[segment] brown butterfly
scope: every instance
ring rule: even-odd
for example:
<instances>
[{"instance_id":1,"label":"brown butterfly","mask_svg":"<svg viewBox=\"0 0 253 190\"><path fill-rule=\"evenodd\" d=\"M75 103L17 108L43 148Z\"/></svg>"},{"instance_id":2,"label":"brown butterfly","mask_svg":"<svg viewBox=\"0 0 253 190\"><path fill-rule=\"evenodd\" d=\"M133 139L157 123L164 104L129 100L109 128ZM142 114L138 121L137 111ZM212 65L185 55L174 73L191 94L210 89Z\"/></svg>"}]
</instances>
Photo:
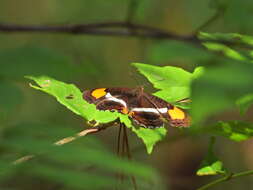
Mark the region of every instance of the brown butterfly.
<instances>
[{"instance_id":1,"label":"brown butterfly","mask_svg":"<svg viewBox=\"0 0 253 190\"><path fill-rule=\"evenodd\" d=\"M165 122L168 122L170 126L175 127L186 127L190 126L190 118L188 114L183 110L167 102L162 99L147 93L143 92L143 88L139 89L131 88L95 88L95 89L84 91L83 98L88 102L96 105L97 110L104 110L117 111L123 114L127 114L134 122L136 124L146 128L155 128L163 126Z\"/></svg>"}]
</instances>

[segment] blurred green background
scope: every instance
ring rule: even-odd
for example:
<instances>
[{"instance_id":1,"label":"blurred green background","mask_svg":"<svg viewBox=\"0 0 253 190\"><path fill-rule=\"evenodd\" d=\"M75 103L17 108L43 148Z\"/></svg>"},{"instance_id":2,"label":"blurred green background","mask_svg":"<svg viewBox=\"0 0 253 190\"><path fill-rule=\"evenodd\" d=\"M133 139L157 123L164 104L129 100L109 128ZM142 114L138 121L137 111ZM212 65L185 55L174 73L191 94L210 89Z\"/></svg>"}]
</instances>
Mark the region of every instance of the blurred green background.
<instances>
[{"instance_id":1,"label":"blurred green background","mask_svg":"<svg viewBox=\"0 0 253 190\"><path fill-rule=\"evenodd\" d=\"M138 75L130 63L138 62L162 66L169 65L179 66L190 71L198 65L216 65L222 55L210 53L204 49L182 42L171 40L129 37L57 34L43 33L0 33L0 123L1 181L0 188L5 190L34 189L113 189L119 181L115 174L128 167L129 162L118 160L115 154L118 129L110 128L95 135L83 138L72 144L58 150L50 145L57 140L72 135L87 126L84 120L78 117L58 103L51 97L29 87L29 81L23 77L27 75L47 75L66 82L75 84L82 90L99 87L135 87L139 85L146 85L147 81ZM166 30L177 35L190 36L201 30L207 32L235 32L252 35L253 0L197 0L193 1L185 0L137 0L131 22L149 25ZM151 173L146 176L130 171L126 172L137 176L137 183L140 189L158 189L189 190L194 189L215 178L211 177L197 177L195 173L206 153L208 142L208 136L191 136L186 134L181 130L169 128L167 138L157 145L152 155L147 155L144 145L134 134L129 133L130 143L134 160L143 173L147 170ZM0 23L20 24L53 25L80 24L116 21L126 21L132 0L79 0L73 1L61 0L21 0L0 0ZM252 153L253 141L236 143L219 137L215 149L217 154L232 171L239 171L253 168L253 158ZM253 189L252 178L246 177L241 179L219 185L212 189ZM245 116L241 116L237 110L231 110L213 119L245 119L252 122L252 110ZM33 152L42 156L20 166L9 166L8 162ZM129 177L125 177L122 188L133 189ZM150 92L154 92L151 87L147 85L146 90ZM154 176L151 171L159 173ZM123 167L118 169L117 164ZM89 155L87 159L84 155Z\"/></svg>"}]
</instances>

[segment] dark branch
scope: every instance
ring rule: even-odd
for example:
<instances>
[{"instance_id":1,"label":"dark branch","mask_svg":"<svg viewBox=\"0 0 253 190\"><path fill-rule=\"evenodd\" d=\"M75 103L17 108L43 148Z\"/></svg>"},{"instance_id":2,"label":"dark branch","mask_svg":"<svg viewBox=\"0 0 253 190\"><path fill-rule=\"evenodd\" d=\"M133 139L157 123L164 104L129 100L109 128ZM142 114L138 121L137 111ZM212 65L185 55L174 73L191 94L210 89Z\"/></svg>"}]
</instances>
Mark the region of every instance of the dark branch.
<instances>
[{"instance_id":1,"label":"dark branch","mask_svg":"<svg viewBox=\"0 0 253 190\"><path fill-rule=\"evenodd\" d=\"M225 9L224 7L219 7L221 8L218 8L213 16L212 16L208 19L201 25L195 30L196 35L199 31L201 31L212 24L213 23L218 19L222 17L224 15Z\"/></svg>"},{"instance_id":2,"label":"dark branch","mask_svg":"<svg viewBox=\"0 0 253 190\"><path fill-rule=\"evenodd\" d=\"M212 41L222 43L229 46L237 46L247 48L252 48L252 46L241 42L233 41L225 41L216 39L202 40L198 39L197 33L192 34L187 36L177 35L165 30L146 25L141 24L137 24L126 22L105 22L103 23L77 24L67 25L26 25L10 24L6 24L0 23L0 33L8 33L6 34L15 33L58 33L74 35L87 35L108 36L131 37L145 38L154 39L163 39L176 40L186 42L188 42L197 46L201 46L203 41Z\"/></svg>"},{"instance_id":3,"label":"dark branch","mask_svg":"<svg viewBox=\"0 0 253 190\"><path fill-rule=\"evenodd\" d=\"M145 25L129 23L127 22L108 22L104 23L81 24L71 25L56 25L52 26L46 25L27 25L5 24L0 24L0 32L7 33L19 33L23 32L44 33L62 33L75 35L80 34L92 35L111 36L118 36L133 37L146 38L169 39L192 42L199 42L196 36L182 36L176 35L164 30Z\"/></svg>"}]
</instances>

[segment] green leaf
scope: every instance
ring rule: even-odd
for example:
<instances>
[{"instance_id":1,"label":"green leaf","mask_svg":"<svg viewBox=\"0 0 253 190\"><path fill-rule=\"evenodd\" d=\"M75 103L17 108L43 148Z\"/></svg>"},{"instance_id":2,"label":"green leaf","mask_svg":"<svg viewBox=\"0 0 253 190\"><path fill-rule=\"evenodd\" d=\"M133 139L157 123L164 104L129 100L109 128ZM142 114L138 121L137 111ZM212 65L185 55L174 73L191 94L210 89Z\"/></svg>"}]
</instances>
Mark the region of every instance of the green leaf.
<instances>
[{"instance_id":1,"label":"green leaf","mask_svg":"<svg viewBox=\"0 0 253 190\"><path fill-rule=\"evenodd\" d=\"M125 115L121 115L120 117L120 121L126 125L129 128L140 138L141 138L145 145L147 150L148 154L151 154L156 143L162 140L166 135L167 131L164 127L152 129L145 128L139 127L141 128L137 128L133 126L131 121L127 118L129 117Z\"/></svg>"},{"instance_id":2,"label":"green leaf","mask_svg":"<svg viewBox=\"0 0 253 190\"><path fill-rule=\"evenodd\" d=\"M237 51L226 45L220 43L208 42L204 42L206 43L201 43L209 50L210 50L223 53L225 55L230 58L241 61L251 61L250 59L238 51Z\"/></svg>"},{"instance_id":3,"label":"green leaf","mask_svg":"<svg viewBox=\"0 0 253 190\"><path fill-rule=\"evenodd\" d=\"M252 36L244 35L236 33L208 33L200 32L198 36L200 40L204 40L203 44L206 48L212 51L220 52L226 56L233 59L246 62L252 62L253 54L252 55L252 50L248 49L253 47L253 38ZM241 46L243 48L237 48ZM231 47L228 46L230 45Z\"/></svg>"},{"instance_id":4,"label":"green leaf","mask_svg":"<svg viewBox=\"0 0 253 190\"><path fill-rule=\"evenodd\" d=\"M242 1L238 0L230 0L228 1L224 1L226 2L224 14L224 20L226 24L226 28L229 30L239 31L243 31L245 33L249 33L251 30L252 32L253 25L250 21L249 23L248 21L253 19L252 11L253 3L251 0L246 0Z\"/></svg>"},{"instance_id":5,"label":"green leaf","mask_svg":"<svg viewBox=\"0 0 253 190\"><path fill-rule=\"evenodd\" d=\"M155 144L160 141L166 136L167 130L163 127L160 128L153 129L139 128L140 129L132 128L132 129L137 135L138 137L142 139L146 146L147 151L150 155L152 152Z\"/></svg>"},{"instance_id":6,"label":"green leaf","mask_svg":"<svg viewBox=\"0 0 253 190\"><path fill-rule=\"evenodd\" d=\"M207 41L205 40L212 41L219 41L233 43L237 43L237 44L241 43L253 46L253 37L248 35L244 35L236 33L212 33L200 32L198 36L199 39L202 40Z\"/></svg>"},{"instance_id":7,"label":"green leaf","mask_svg":"<svg viewBox=\"0 0 253 190\"><path fill-rule=\"evenodd\" d=\"M205 120L205 118L210 116L221 112L231 108L235 107L235 103L238 99L246 94L249 94L253 92L252 84L253 82L253 64L229 63L231 64L223 64L213 67L205 68L205 72L199 77L193 81L192 88L192 107L191 114L193 121L197 123Z\"/></svg>"},{"instance_id":8,"label":"green leaf","mask_svg":"<svg viewBox=\"0 0 253 190\"><path fill-rule=\"evenodd\" d=\"M87 103L82 97L82 93L75 85L71 84L67 84L46 76L35 77L31 76L27 76L27 78L28 78L35 81L39 86L31 85L31 87L36 88L34 89L40 90L49 94L55 97L57 100L59 102L76 114L81 116L89 121L95 120L96 121L100 123L107 123L116 120L119 114L115 112L113 113L109 111L98 111L95 106L95 105ZM67 97L71 96L71 98Z\"/></svg>"},{"instance_id":9,"label":"green leaf","mask_svg":"<svg viewBox=\"0 0 253 190\"><path fill-rule=\"evenodd\" d=\"M197 175L199 176L210 175L224 174L225 173L225 169L223 168L223 164L215 155L213 151L213 148L215 139L213 138L211 138L209 145L208 152L205 159L203 161L200 167L197 171Z\"/></svg>"},{"instance_id":10,"label":"green leaf","mask_svg":"<svg viewBox=\"0 0 253 190\"><path fill-rule=\"evenodd\" d=\"M131 121L127 115L124 115L117 112L101 111L97 110L95 105L87 103L83 98L81 92L75 85L71 84L67 84L46 76L35 77L31 76L26 77L30 79L35 81L39 86L32 85L30 86L36 89L47 93L55 97L57 100L59 102L76 114L90 121L94 120L99 123L108 123L114 121L118 118L123 123L141 138L146 146L148 153L151 153L155 144L163 138L166 134L166 129L145 129L143 128L137 129L133 126Z\"/></svg>"},{"instance_id":11,"label":"green leaf","mask_svg":"<svg viewBox=\"0 0 253 190\"><path fill-rule=\"evenodd\" d=\"M203 68L201 67L197 67L193 73L188 72L183 69L178 67L168 66L161 67L157 66L148 65L148 64L135 63L133 64L136 68L137 66L138 71L142 74L152 83L155 88L160 89L160 91L156 92L154 95L158 96L165 100L170 102L174 102L182 99L187 98L190 96L190 86L191 82L193 79L198 77L203 72Z\"/></svg>"},{"instance_id":12,"label":"green leaf","mask_svg":"<svg viewBox=\"0 0 253 190\"><path fill-rule=\"evenodd\" d=\"M251 123L240 121L233 121L225 122L221 121L213 125L209 125L211 126L206 127L203 130L204 133L215 135L222 136L234 141L238 142L250 139L253 135L253 124Z\"/></svg>"},{"instance_id":13,"label":"green leaf","mask_svg":"<svg viewBox=\"0 0 253 190\"><path fill-rule=\"evenodd\" d=\"M210 53L202 49L189 44L177 41L161 41L163 42L156 43L149 51L148 55L151 62L160 63L160 62L165 63L169 61L176 61L174 60L181 61L191 61L195 63L198 62L203 62L210 59L212 56Z\"/></svg>"},{"instance_id":14,"label":"green leaf","mask_svg":"<svg viewBox=\"0 0 253 190\"><path fill-rule=\"evenodd\" d=\"M236 102L237 105L239 106L241 114L245 114L249 108L253 103L253 94L248 94L246 95L245 95L239 98Z\"/></svg>"}]
</instances>

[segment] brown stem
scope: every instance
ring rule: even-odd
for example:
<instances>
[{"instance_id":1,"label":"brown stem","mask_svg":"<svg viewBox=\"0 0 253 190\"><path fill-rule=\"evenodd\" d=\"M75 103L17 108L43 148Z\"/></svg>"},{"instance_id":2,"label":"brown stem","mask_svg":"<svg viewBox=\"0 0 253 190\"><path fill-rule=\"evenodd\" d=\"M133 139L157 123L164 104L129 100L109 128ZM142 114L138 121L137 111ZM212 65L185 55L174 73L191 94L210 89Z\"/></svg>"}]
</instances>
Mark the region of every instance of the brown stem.
<instances>
[{"instance_id":1,"label":"brown stem","mask_svg":"<svg viewBox=\"0 0 253 190\"><path fill-rule=\"evenodd\" d=\"M119 128L119 129L117 141L117 155L120 156L120 149L121 137L121 133L122 127L120 123Z\"/></svg>"},{"instance_id":2,"label":"brown stem","mask_svg":"<svg viewBox=\"0 0 253 190\"><path fill-rule=\"evenodd\" d=\"M125 136L126 150L127 155L129 160L131 160L132 159L130 151L128 138L126 126L124 124L123 127ZM134 190L137 190L137 185L135 177L132 175L131 174L131 179L133 184Z\"/></svg>"}]
</instances>

